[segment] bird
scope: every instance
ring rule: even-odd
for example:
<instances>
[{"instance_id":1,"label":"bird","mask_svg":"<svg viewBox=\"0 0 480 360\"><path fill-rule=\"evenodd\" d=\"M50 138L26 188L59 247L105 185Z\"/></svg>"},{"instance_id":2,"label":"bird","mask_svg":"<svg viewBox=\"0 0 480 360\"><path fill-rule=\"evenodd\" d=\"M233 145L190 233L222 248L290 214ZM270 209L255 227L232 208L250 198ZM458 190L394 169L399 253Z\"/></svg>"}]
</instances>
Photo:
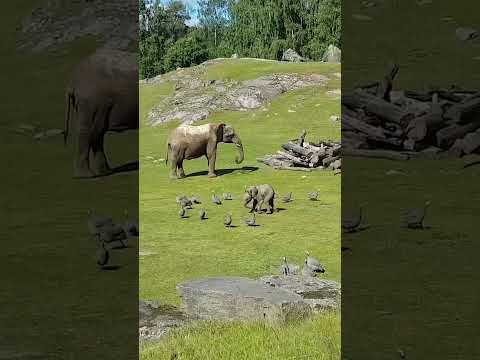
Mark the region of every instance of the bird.
<instances>
[{"instance_id":1,"label":"bird","mask_svg":"<svg viewBox=\"0 0 480 360\"><path fill-rule=\"evenodd\" d=\"M246 218L245 221L246 225L251 226L255 226L256 224L256 220L255 213L253 213L253 216L249 218Z\"/></svg>"},{"instance_id":2,"label":"bird","mask_svg":"<svg viewBox=\"0 0 480 360\"><path fill-rule=\"evenodd\" d=\"M214 204L221 205L222 203L219 197L214 193L212 195L212 201Z\"/></svg>"},{"instance_id":3,"label":"bird","mask_svg":"<svg viewBox=\"0 0 480 360\"><path fill-rule=\"evenodd\" d=\"M113 221L111 217L100 216L98 215L94 215L92 210L88 210L88 214L87 225L90 235L94 236L99 234L101 228L105 226L113 224Z\"/></svg>"},{"instance_id":4,"label":"bird","mask_svg":"<svg viewBox=\"0 0 480 360\"><path fill-rule=\"evenodd\" d=\"M233 200L233 198L232 194L228 193L223 193L223 199L226 200Z\"/></svg>"},{"instance_id":5,"label":"bird","mask_svg":"<svg viewBox=\"0 0 480 360\"><path fill-rule=\"evenodd\" d=\"M298 273L300 269L299 265L288 263L286 257L283 257L283 262L280 270L283 275L294 275Z\"/></svg>"},{"instance_id":6,"label":"bird","mask_svg":"<svg viewBox=\"0 0 480 360\"><path fill-rule=\"evenodd\" d=\"M185 208L183 207L182 206L178 213L181 218L186 218L187 216L187 212Z\"/></svg>"},{"instance_id":7,"label":"bird","mask_svg":"<svg viewBox=\"0 0 480 360\"><path fill-rule=\"evenodd\" d=\"M426 211L430 204L430 201L426 201L423 207L421 208L417 208L408 210L405 215L405 220L407 224L408 228L417 229L425 228L423 223L426 215Z\"/></svg>"},{"instance_id":8,"label":"bird","mask_svg":"<svg viewBox=\"0 0 480 360\"><path fill-rule=\"evenodd\" d=\"M312 192L309 192L308 194L308 198L313 201L317 201L318 199L319 193L316 191Z\"/></svg>"},{"instance_id":9,"label":"bird","mask_svg":"<svg viewBox=\"0 0 480 360\"><path fill-rule=\"evenodd\" d=\"M181 200L184 199L189 199L184 195L177 195L176 198L176 202L180 204Z\"/></svg>"},{"instance_id":10,"label":"bird","mask_svg":"<svg viewBox=\"0 0 480 360\"><path fill-rule=\"evenodd\" d=\"M192 195L189 200L193 203L196 204L201 204L201 202L199 198L197 196L193 195Z\"/></svg>"},{"instance_id":11,"label":"bird","mask_svg":"<svg viewBox=\"0 0 480 360\"><path fill-rule=\"evenodd\" d=\"M98 235L99 241L101 242L110 243L116 241L120 241L123 247L127 247L124 241L127 237L126 233L123 227L123 226L116 224L112 224L102 227Z\"/></svg>"},{"instance_id":12,"label":"bird","mask_svg":"<svg viewBox=\"0 0 480 360\"><path fill-rule=\"evenodd\" d=\"M363 213L362 213L364 205L360 205L359 209L358 214L350 216L348 216L342 215L341 221L342 223L342 228L343 228L345 232L352 232L358 229L362 221Z\"/></svg>"},{"instance_id":13,"label":"bird","mask_svg":"<svg viewBox=\"0 0 480 360\"><path fill-rule=\"evenodd\" d=\"M305 254L306 256L305 261L305 265L311 269L314 273L324 273L325 271L325 269L316 258L310 255L308 251L306 251Z\"/></svg>"},{"instance_id":14,"label":"bird","mask_svg":"<svg viewBox=\"0 0 480 360\"><path fill-rule=\"evenodd\" d=\"M283 197L283 202L286 203L293 201L292 192L290 192Z\"/></svg>"},{"instance_id":15,"label":"bird","mask_svg":"<svg viewBox=\"0 0 480 360\"><path fill-rule=\"evenodd\" d=\"M310 267L306 265L304 265L304 267L302 269L302 276L307 277L315 277L316 275Z\"/></svg>"},{"instance_id":16,"label":"bird","mask_svg":"<svg viewBox=\"0 0 480 360\"><path fill-rule=\"evenodd\" d=\"M231 227L232 223L232 215L233 214L229 213L225 215L224 220L224 225L227 227Z\"/></svg>"},{"instance_id":17,"label":"bird","mask_svg":"<svg viewBox=\"0 0 480 360\"><path fill-rule=\"evenodd\" d=\"M138 236L139 234L139 225L138 218L136 218L128 217L128 213L126 209L124 212L125 217L125 221L123 225L123 228L127 235L132 236Z\"/></svg>"},{"instance_id":18,"label":"bird","mask_svg":"<svg viewBox=\"0 0 480 360\"><path fill-rule=\"evenodd\" d=\"M96 252L96 259L97 265L103 268L107 265L110 257L109 252L105 247L105 242L101 241L100 244L100 245Z\"/></svg>"},{"instance_id":19,"label":"bird","mask_svg":"<svg viewBox=\"0 0 480 360\"><path fill-rule=\"evenodd\" d=\"M192 204L191 200L187 198L184 198L180 200L180 204L182 208L192 209L190 208L192 208Z\"/></svg>"},{"instance_id":20,"label":"bird","mask_svg":"<svg viewBox=\"0 0 480 360\"><path fill-rule=\"evenodd\" d=\"M207 215L205 209L201 209L199 212L199 216L201 220L205 220L207 217Z\"/></svg>"}]
</instances>

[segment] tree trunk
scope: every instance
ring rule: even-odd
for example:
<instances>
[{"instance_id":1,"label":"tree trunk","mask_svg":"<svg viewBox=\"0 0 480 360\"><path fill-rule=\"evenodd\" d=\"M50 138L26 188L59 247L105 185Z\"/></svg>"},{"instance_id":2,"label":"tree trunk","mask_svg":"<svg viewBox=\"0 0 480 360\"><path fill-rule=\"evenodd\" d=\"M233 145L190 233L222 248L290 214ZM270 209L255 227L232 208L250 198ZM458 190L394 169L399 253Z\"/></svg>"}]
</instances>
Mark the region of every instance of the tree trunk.
<instances>
[{"instance_id":1,"label":"tree trunk","mask_svg":"<svg viewBox=\"0 0 480 360\"><path fill-rule=\"evenodd\" d=\"M282 148L288 151L292 151L292 152L300 154L304 156L310 156L312 153L313 152L309 150L291 142L289 142L285 144L282 144Z\"/></svg>"},{"instance_id":2,"label":"tree trunk","mask_svg":"<svg viewBox=\"0 0 480 360\"><path fill-rule=\"evenodd\" d=\"M458 125L454 124L444 128L440 129L436 134L437 146L444 149L448 149L452 146L456 139L463 138L467 134L476 130L480 127L480 122L476 122L463 125Z\"/></svg>"},{"instance_id":3,"label":"tree trunk","mask_svg":"<svg viewBox=\"0 0 480 360\"><path fill-rule=\"evenodd\" d=\"M346 149L342 149L342 156L356 156L361 157L380 158L392 160L408 160L410 156L395 151L383 150L368 150Z\"/></svg>"}]
</instances>

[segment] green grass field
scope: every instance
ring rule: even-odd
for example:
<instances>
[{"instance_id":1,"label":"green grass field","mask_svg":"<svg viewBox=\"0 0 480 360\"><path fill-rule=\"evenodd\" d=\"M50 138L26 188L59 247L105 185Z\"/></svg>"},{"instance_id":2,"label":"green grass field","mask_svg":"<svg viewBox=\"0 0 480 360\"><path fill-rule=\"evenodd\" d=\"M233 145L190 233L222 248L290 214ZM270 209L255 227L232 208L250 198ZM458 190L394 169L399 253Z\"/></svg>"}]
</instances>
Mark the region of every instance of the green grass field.
<instances>
[{"instance_id":1,"label":"green grass field","mask_svg":"<svg viewBox=\"0 0 480 360\"><path fill-rule=\"evenodd\" d=\"M248 60L229 60L209 66L205 76L210 79L248 79L275 72L321 73L329 77L328 86L306 88L290 92L276 99L262 111L215 113L204 122L224 122L233 126L241 137L245 150L245 161L239 165L234 164L235 149L227 144L219 145L216 168L220 176L211 180L205 174L207 167L206 158L184 162L187 179L169 180L169 168L163 161L154 163L146 157L165 158L166 139L170 130L179 124L174 123L152 127L142 126L140 130L140 212L142 232L140 251L150 255L140 257L140 298L178 305L180 301L175 288L178 283L195 278L225 275L236 275L254 278L277 271L283 256L296 263L302 263L306 249L319 258L326 268L325 278L340 280L340 176L334 176L332 171L299 172L277 171L256 162L256 158L277 151L282 143L297 136L305 128L310 139L340 139L340 125L329 120L329 116L340 112L340 99L329 96L326 91L340 88L340 80L333 74L340 70L338 65L312 63L298 64L286 64ZM269 358L266 354L280 354L271 348L261 350L261 339L274 333L252 325L219 325L181 332L168 338L165 344L144 348L142 357L147 358L177 346L184 359L234 359L242 348L226 345L239 335L243 340L243 347L258 355L255 359ZM245 185L270 183L280 195L292 191L296 201L288 204L277 203L284 210L271 215L262 214L257 217L259 227L251 228L244 225L243 219L248 213L241 200ZM288 330L293 338L283 351L307 355L316 345L302 335L307 328L326 327L322 317L306 325ZM173 85L167 82L160 85L141 85L140 90L140 112L142 121L154 103L173 91ZM197 194L201 199L210 219L202 222L197 217L199 206L191 211L188 219L179 219L175 195L184 193L188 195ZM223 329L219 338L219 347L205 350L204 357L191 355L192 347L211 331ZM334 345L316 349L313 354L327 353L315 358L339 358L338 337L333 336ZM212 190L217 193L230 192L237 198L220 206L213 205L210 199ZM235 228L224 229L222 216L229 211L233 213ZM320 202L308 201L307 193L314 190L320 191ZM339 327L339 316L335 315L336 320L328 322ZM251 331L251 336L246 336L247 330Z\"/></svg>"}]
</instances>

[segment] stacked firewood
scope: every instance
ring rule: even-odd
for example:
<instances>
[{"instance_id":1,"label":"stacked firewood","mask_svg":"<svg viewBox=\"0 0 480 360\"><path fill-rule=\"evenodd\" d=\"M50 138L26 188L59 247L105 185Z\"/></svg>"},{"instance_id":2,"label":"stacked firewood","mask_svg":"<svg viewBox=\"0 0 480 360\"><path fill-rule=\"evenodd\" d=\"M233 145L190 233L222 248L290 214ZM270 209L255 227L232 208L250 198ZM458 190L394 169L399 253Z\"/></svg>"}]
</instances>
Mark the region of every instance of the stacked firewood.
<instances>
[{"instance_id":1,"label":"stacked firewood","mask_svg":"<svg viewBox=\"0 0 480 360\"><path fill-rule=\"evenodd\" d=\"M328 141L309 142L305 141L306 131L304 130L299 138L290 141L281 145L282 150L280 150L275 154L266 155L261 158L257 158L258 161L278 169L288 170L309 171L313 169L322 169L326 168L336 170L341 168L341 159L340 155L341 147L340 143L328 140Z\"/></svg>"},{"instance_id":2,"label":"stacked firewood","mask_svg":"<svg viewBox=\"0 0 480 360\"><path fill-rule=\"evenodd\" d=\"M416 153L439 153L445 150L458 157L480 150L480 91L462 89L457 87L446 88L432 88L423 92L411 91L392 91L392 83L398 71L398 66L393 64L382 81L358 88L351 92L342 96L342 136L343 154L380 157L395 159L407 159Z\"/></svg>"}]
</instances>

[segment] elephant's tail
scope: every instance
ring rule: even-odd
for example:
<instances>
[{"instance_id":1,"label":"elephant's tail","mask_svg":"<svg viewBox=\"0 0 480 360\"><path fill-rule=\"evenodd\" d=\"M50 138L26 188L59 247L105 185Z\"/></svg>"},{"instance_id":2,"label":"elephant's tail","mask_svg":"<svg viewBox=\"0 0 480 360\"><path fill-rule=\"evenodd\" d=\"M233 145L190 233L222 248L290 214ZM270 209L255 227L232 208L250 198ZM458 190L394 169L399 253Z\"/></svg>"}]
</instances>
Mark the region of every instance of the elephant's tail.
<instances>
[{"instance_id":1,"label":"elephant's tail","mask_svg":"<svg viewBox=\"0 0 480 360\"><path fill-rule=\"evenodd\" d=\"M165 165L169 164L168 163L168 157L171 147L169 142L168 141L167 146L165 160Z\"/></svg>"},{"instance_id":2,"label":"elephant's tail","mask_svg":"<svg viewBox=\"0 0 480 360\"><path fill-rule=\"evenodd\" d=\"M68 136L69 130L69 126L70 120L71 110L74 106L75 100L73 89L69 88L66 93L66 107L65 114L64 133L63 131L64 137L64 145L68 144L67 143Z\"/></svg>"}]
</instances>

